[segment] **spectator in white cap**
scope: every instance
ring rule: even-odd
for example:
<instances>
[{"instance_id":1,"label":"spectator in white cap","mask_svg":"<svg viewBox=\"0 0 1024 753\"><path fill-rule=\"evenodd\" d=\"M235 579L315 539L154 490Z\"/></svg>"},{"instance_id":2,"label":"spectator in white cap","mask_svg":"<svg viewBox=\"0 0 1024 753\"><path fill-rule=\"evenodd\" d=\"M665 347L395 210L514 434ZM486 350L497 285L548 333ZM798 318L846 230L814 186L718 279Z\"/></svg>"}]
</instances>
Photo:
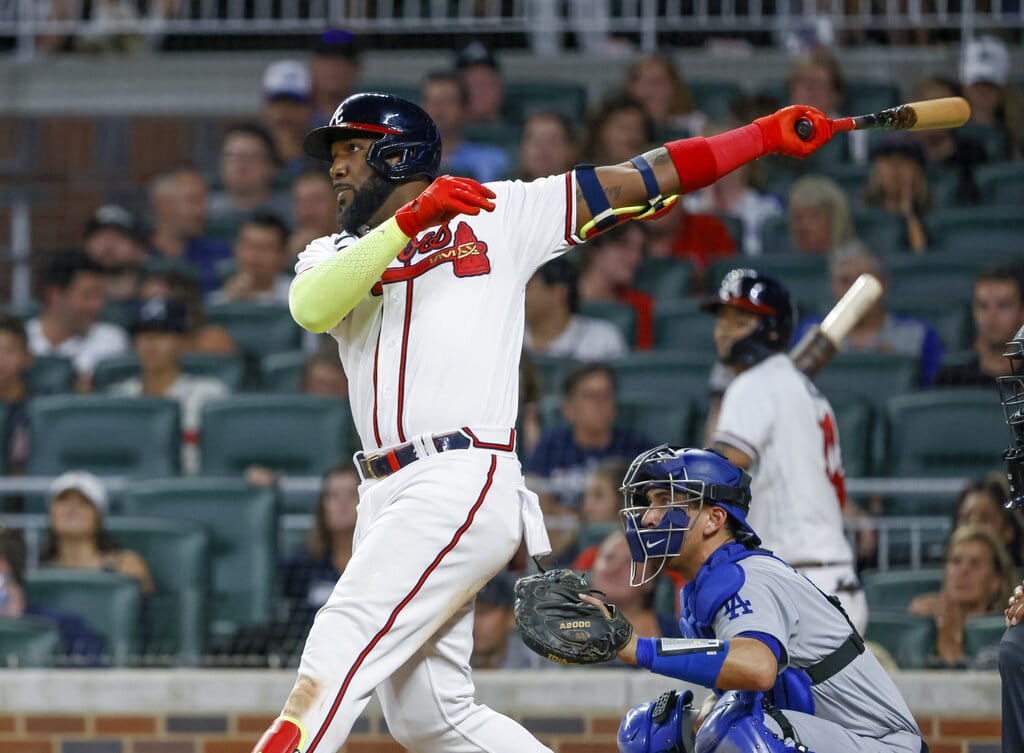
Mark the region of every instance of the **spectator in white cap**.
<instances>
[{"instance_id":1,"label":"spectator in white cap","mask_svg":"<svg viewBox=\"0 0 1024 753\"><path fill-rule=\"evenodd\" d=\"M153 593L154 585L148 566L138 553L120 547L116 540L103 528L103 518L109 506L107 491L100 479L86 471L69 471L55 478L48 489L49 509L49 527L46 544L40 559L44 565L73 569L111 572L137 578L143 594Z\"/></svg>"},{"instance_id":2,"label":"spectator in white cap","mask_svg":"<svg viewBox=\"0 0 1024 753\"><path fill-rule=\"evenodd\" d=\"M996 37L985 35L965 43L962 50L960 65L960 74L965 96L971 106L971 123L998 128L1006 133L1008 155L988 155L996 159L1015 156L1019 153L1021 129L1022 109L1020 95L1010 81L1011 62L1006 43Z\"/></svg>"},{"instance_id":3,"label":"spectator in white cap","mask_svg":"<svg viewBox=\"0 0 1024 753\"><path fill-rule=\"evenodd\" d=\"M273 139L282 168L277 178L289 181L310 167L302 147L303 140L309 128L313 111L312 98L312 82L309 69L306 64L297 60L279 60L269 65L265 71L262 84L263 102L262 118Z\"/></svg>"}]
</instances>

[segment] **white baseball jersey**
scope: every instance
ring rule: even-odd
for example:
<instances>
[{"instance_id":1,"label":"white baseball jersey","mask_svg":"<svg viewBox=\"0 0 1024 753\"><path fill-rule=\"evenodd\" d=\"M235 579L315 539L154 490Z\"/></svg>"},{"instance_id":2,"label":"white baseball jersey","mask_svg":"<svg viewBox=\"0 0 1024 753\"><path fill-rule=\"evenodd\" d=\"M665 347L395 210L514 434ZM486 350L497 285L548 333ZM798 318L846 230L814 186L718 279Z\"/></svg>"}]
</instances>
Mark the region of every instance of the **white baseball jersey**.
<instances>
[{"instance_id":1,"label":"white baseball jersey","mask_svg":"<svg viewBox=\"0 0 1024 753\"><path fill-rule=\"evenodd\" d=\"M341 359L349 379L352 411L364 450L393 446L420 434L454 430L464 426L503 429L514 427L518 410L518 365L523 341L525 284L537 268L579 241L575 236L575 179L569 174L539 179L529 183L505 181L487 184L496 194L494 211L473 217L463 215L415 237L386 270L381 281L330 334L338 341ZM297 275L355 242L356 237L345 233L317 239L298 256Z\"/></svg>"},{"instance_id":2,"label":"white baseball jersey","mask_svg":"<svg viewBox=\"0 0 1024 753\"><path fill-rule=\"evenodd\" d=\"M845 502L844 475L835 416L828 401L786 355L779 353L740 373L726 389L713 440L736 447L752 458L751 508L747 519L765 545L783 559L794 564L805 562L852 563L852 551L843 533L841 504Z\"/></svg>"}]
</instances>

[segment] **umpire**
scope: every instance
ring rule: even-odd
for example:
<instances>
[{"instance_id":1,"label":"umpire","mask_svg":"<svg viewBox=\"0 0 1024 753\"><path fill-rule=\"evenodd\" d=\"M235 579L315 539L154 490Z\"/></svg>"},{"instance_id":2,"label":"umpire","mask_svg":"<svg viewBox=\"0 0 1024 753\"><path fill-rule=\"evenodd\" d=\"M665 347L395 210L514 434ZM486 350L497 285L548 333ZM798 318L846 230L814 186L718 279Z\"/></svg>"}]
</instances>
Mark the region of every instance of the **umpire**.
<instances>
[{"instance_id":1,"label":"umpire","mask_svg":"<svg viewBox=\"0 0 1024 753\"><path fill-rule=\"evenodd\" d=\"M681 594L683 640L632 636L619 652L620 659L666 676L716 689L718 698L695 738L697 753L815 751L819 753L916 753L928 751L918 726L896 686L868 649L837 601L766 550L746 520L750 502L750 475L713 451L660 446L636 458L623 482L626 506L622 513L638 580L650 579L663 569L678 572L687 583ZM655 740L685 737L683 698L665 697L630 710L620 727L619 742L622 753L655 753ZM600 607L594 597L580 597Z\"/></svg>"}]
</instances>

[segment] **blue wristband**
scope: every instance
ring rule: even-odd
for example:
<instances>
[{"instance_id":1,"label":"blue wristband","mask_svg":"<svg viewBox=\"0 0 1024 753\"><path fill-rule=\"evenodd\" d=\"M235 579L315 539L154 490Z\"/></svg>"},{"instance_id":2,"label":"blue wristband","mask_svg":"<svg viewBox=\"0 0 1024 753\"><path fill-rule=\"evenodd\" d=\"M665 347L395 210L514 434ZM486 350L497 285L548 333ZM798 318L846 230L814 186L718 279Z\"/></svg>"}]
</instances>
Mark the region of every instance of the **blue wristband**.
<instances>
[{"instance_id":1,"label":"blue wristband","mask_svg":"<svg viewBox=\"0 0 1024 753\"><path fill-rule=\"evenodd\" d=\"M639 638L636 652L637 664L659 674L711 688L715 686L722 667L726 659L729 647L729 641L680 639L662 638Z\"/></svg>"}]
</instances>

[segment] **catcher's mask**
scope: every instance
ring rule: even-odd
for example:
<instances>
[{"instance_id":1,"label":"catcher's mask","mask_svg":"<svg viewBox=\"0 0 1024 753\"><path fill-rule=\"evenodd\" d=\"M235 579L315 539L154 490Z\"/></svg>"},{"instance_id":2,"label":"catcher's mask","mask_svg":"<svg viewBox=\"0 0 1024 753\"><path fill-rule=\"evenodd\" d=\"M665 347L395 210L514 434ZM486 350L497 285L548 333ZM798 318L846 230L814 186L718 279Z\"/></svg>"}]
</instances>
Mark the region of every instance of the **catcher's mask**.
<instances>
[{"instance_id":1,"label":"catcher's mask","mask_svg":"<svg viewBox=\"0 0 1024 753\"><path fill-rule=\"evenodd\" d=\"M1010 486L1010 493L1005 506L1010 510L1024 505L1024 327L1006 344L1004 355L1009 361L1012 374L997 378L1005 419L1011 431L1011 444L1003 454L1007 469L1007 476Z\"/></svg>"},{"instance_id":2,"label":"catcher's mask","mask_svg":"<svg viewBox=\"0 0 1024 753\"><path fill-rule=\"evenodd\" d=\"M739 523L742 533L737 539L756 546L761 541L745 521L750 499L750 475L714 451L688 448L674 449L662 444L639 455L630 465L620 489L624 497L624 505L620 513L631 554L631 585L638 586L650 581L659 575L667 559L678 555L681 551L685 534L703 508L705 501L721 507ZM654 495L658 490L666 491L668 495ZM659 504L653 504L652 499L657 496Z\"/></svg>"}]
</instances>

